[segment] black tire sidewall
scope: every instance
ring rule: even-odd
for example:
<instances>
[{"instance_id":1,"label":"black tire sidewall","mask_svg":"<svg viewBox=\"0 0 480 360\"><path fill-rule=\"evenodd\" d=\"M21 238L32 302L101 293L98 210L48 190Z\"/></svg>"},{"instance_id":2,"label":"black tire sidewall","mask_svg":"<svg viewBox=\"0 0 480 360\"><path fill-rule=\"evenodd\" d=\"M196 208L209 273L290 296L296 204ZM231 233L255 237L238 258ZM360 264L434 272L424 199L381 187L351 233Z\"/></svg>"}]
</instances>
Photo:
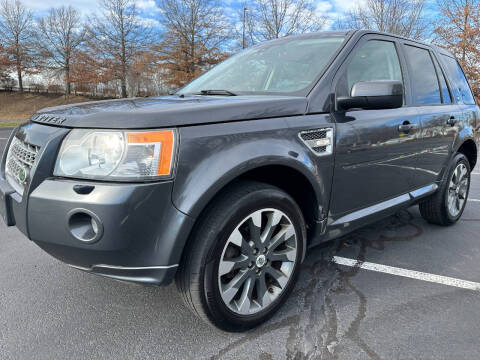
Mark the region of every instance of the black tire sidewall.
<instances>
[{"instance_id":1,"label":"black tire sidewall","mask_svg":"<svg viewBox=\"0 0 480 360\"><path fill-rule=\"evenodd\" d=\"M303 254L303 243L306 238L304 220L298 205L286 194L279 189L268 188L250 194L233 204L225 214L221 226L208 240L209 248L203 275L204 295L204 304L208 309L208 314L216 325L230 331L242 331L256 326L266 320L274 314L287 298L296 283ZM242 220L254 212L266 208L273 208L284 212L292 222L297 235L297 257L295 266L286 288L273 304L264 310L252 315L240 315L233 312L226 306L222 300L218 284L218 272L220 259L229 236Z\"/></svg>"},{"instance_id":2,"label":"black tire sidewall","mask_svg":"<svg viewBox=\"0 0 480 360\"><path fill-rule=\"evenodd\" d=\"M450 224L457 222L463 214L465 208L467 203L470 189L471 181L471 172L470 165L467 158L462 154L457 154L453 159L452 164L449 170L448 176L444 185L443 196L443 201L444 211L446 218ZM454 217L450 213L448 206L448 194L450 182L453 176L454 171L461 162L467 167L469 181L468 182L466 197L466 201L465 201L461 210L458 215Z\"/></svg>"}]
</instances>

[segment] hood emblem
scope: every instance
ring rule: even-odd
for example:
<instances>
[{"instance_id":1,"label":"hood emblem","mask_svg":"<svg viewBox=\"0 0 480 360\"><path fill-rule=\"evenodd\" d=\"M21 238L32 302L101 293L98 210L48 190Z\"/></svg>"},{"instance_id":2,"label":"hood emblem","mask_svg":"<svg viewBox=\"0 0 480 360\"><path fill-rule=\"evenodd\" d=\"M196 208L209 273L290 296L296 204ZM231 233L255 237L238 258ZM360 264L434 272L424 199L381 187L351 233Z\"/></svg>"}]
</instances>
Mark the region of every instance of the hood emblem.
<instances>
[{"instance_id":1,"label":"hood emblem","mask_svg":"<svg viewBox=\"0 0 480 360\"><path fill-rule=\"evenodd\" d=\"M63 124L67 119L64 117L55 116L47 114L35 114L31 117L31 121L33 121L39 123L43 123L59 125Z\"/></svg>"},{"instance_id":2,"label":"hood emblem","mask_svg":"<svg viewBox=\"0 0 480 360\"><path fill-rule=\"evenodd\" d=\"M16 176L19 183L23 185L26 183L29 175L29 170L23 167L20 167L18 171Z\"/></svg>"}]
</instances>

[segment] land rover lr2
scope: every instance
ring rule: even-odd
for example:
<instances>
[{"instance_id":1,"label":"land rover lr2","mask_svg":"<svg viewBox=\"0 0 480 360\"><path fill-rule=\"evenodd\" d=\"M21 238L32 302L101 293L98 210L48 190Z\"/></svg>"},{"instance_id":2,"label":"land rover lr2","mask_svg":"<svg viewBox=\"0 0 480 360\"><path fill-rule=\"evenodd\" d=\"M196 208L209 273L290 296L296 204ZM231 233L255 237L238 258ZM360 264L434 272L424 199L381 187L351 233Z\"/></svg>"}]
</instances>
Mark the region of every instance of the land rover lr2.
<instances>
[{"instance_id":1,"label":"land rover lr2","mask_svg":"<svg viewBox=\"0 0 480 360\"><path fill-rule=\"evenodd\" d=\"M77 269L115 279L153 285L168 285L174 278L185 303L195 314L225 330L239 331L254 327L273 315L291 292L308 249L417 203L421 214L429 223L452 225L460 218L467 202L471 171L476 163L480 131L479 110L463 72L454 56L446 50L400 37L368 31L348 31L293 36L252 47L224 61L171 96L100 101L44 109L34 114L29 122L13 130L2 159L0 173L0 212L8 225L17 227L32 241L48 253Z\"/></svg>"}]
</instances>

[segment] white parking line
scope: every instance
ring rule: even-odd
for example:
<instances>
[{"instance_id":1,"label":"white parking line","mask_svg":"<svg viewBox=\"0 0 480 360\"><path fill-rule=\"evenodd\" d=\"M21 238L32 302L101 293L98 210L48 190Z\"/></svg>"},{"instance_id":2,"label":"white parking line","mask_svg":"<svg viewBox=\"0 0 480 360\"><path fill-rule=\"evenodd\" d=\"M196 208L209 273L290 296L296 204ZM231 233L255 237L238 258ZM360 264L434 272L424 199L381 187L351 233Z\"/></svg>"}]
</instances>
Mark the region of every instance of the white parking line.
<instances>
[{"instance_id":1,"label":"white parking line","mask_svg":"<svg viewBox=\"0 0 480 360\"><path fill-rule=\"evenodd\" d=\"M0 138L0 140L8 140L8 138Z\"/></svg>"},{"instance_id":2,"label":"white parking line","mask_svg":"<svg viewBox=\"0 0 480 360\"><path fill-rule=\"evenodd\" d=\"M480 202L480 199L468 199L467 202L469 201L474 202Z\"/></svg>"},{"instance_id":3,"label":"white parking line","mask_svg":"<svg viewBox=\"0 0 480 360\"><path fill-rule=\"evenodd\" d=\"M480 175L480 172L472 172L473 175Z\"/></svg>"},{"instance_id":4,"label":"white parking line","mask_svg":"<svg viewBox=\"0 0 480 360\"><path fill-rule=\"evenodd\" d=\"M363 262L343 257L333 256L333 262L339 265L347 266L384 273L414 279L460 288L477 291L480 291L480 283L432 274L411 270L388 266L369 262Z\"/></svg>"}]
</instances>

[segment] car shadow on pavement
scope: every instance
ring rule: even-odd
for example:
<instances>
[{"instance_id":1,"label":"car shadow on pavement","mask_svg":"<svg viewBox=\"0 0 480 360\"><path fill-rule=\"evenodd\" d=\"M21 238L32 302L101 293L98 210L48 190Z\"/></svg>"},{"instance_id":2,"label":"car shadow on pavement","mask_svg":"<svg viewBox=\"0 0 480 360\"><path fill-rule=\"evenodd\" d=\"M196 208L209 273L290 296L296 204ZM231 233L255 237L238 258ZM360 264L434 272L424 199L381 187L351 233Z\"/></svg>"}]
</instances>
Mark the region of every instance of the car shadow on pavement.
<instances>
[{"instance_id":1,"label":"car shadow on pavement","mask_svg":"<svg viewBox=\"0 0 480 360\"><path fill-rule=\"evenodd\" d=\"M303 266L299 281L291 297L273 320L241 337L219 351L213 358L219 359L230 353L234 353L246 344L281 328L288 328L288 337L284 357L288 359L322 359L337 358L336 353L341 351L345 339L354 343L371 358L376 359L381 358L362 338L358 331L366 312L367 298L350 280L357 275L358 268L347 268L331 262L333 256L347 249L350 257L362 262L369 248L383 250L386 243L410 241L423 233L421 226L414 222L414 217L410 211L405 210L395 215L310 251ZM334 298L347 295L356 297L357 311L350 319L348 326L343 326L343 331L339 331ZM259 355L263 359L273 358L272 354L264 352Z\"/></svg>"}]
</instances>

